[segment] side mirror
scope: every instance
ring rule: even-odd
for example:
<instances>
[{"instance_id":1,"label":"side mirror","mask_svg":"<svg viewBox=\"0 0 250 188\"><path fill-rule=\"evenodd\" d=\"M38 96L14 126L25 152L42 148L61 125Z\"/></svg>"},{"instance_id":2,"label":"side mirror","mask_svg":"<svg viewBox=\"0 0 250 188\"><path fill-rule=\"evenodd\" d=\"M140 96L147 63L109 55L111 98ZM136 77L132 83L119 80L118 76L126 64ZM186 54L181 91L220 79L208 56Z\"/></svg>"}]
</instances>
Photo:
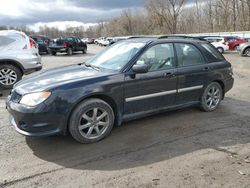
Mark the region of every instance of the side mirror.
<instances>
[{"instance_id":1,"label":"side mirror","mask_svg":"<svg viewBox=\"0 0 250 188\"><path fill-rule=\"evenodd\" d=\"M137 64L133 66L132 69L134 73L142 74L143 73L147 73L148 71L148 66L144 64Z\"/></svg>"}]
</instances>

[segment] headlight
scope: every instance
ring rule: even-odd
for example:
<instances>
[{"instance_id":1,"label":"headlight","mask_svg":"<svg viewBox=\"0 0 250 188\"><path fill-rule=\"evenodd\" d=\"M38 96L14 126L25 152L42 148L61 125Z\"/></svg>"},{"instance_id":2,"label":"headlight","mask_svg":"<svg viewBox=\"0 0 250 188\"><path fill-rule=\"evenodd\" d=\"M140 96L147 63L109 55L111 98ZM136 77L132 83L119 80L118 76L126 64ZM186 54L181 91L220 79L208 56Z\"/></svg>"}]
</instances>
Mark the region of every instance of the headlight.
<instances>
[{"instance_id":1,"label":"headlight","mask_svg":"<svg viewBox=\"0 0 250 188\"><path fill-rule=\"evenodd\" d=\"M48 98L51 94L51 92L36 92L38 93L33 93L27 94L22 97L20 101L20 104L22 104L33 107L41 103L47 99L48 99Z\"/></svg>"}]
</instances>

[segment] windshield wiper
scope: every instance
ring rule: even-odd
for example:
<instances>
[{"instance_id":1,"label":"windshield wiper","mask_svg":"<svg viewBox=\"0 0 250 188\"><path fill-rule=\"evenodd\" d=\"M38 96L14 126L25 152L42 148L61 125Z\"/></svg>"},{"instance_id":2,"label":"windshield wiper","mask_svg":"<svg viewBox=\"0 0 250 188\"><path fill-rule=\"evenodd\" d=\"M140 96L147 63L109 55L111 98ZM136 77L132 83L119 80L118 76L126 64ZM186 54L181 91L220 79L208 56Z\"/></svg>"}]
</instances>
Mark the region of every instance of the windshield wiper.
<instances>
[{"instance_id":1,"label":"windshield wiper","mask_svg":"<svg viewBox=\"0 0 250 188\"><path fill-rule=\"evenodd\" d=\"M85 66L87 67L91 67L91 68L96 70L100 70L100 68L92 65L88 63L84 63Z\"/></svg>"}]
</instances>

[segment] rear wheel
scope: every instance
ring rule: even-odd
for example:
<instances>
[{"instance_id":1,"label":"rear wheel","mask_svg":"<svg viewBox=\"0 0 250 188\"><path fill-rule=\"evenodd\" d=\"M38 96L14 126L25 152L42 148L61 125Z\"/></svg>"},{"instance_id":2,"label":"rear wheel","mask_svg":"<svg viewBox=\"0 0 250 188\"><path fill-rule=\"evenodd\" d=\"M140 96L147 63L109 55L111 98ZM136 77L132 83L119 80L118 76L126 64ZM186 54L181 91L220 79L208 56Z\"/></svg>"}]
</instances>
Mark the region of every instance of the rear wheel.
<instances>
[{"instance_id":1,"label":"rear wheel","mask_svg":"<svg viewBox=\"0 0 250 188\"><path fill-rule=\"evenodd\" d=\"M55 51L51 51L51 54L55 56L56 56L57 52Z\"/></svg>"},{"instance_id":2,"label":"rear wheel","mask_svg":"<svg viewBox=\"0 0 250 188\"><path fill-rule=\"evenodd\" d=\"M71 56L73 53L73 52L72 48L68 48L67 51L67 55Z\"/></svg>"},{"instance_id":3,"label":"rear wheel","mask_svg":"<svg viewBox=\"0 0 250 188\"><path fill-rule=\"evenodd\" d=\"M6 89L11 89L15 83L22 79L22 73L21 73L20 69L12 65L8 64L2 64L4 65L0 65L0 87Z\"/></svg>"},{"instance_id":4,"label":"rear wheel","mask_svg":"<svg viewBox=\"0 0 250 188\"><path fill-rule=\"evenodd\" d=\"M250 47L244 50L244 55L248 57L250 57Z\"/></svg>"},{"instance_id":5,"label":"rear wheel","mask_svg":"<svg viewBox=\"0 0 250 188\"><path fill-rule=\"evenodd\" d=\"M87 48L84 48L83 50L83 54L86 54L87 52Z\"/></svg>"},{"instance_id":6,"label":"rear wheel","mask_svg":"<svg viewBox=\"0 0 250 188\"><path fill-rule=\"evenodd\" d=\"M79 142L84 143L91 143L96 142L102 139L109 134L113 127L114 121L114 113L112 108L105 101L98 99L88 99L79 104L70 117L69 130L73 138Z\"/></svg>"},{"instance_id":7,"label":"rear wheel","mask_svg":"<svg viewBox=\"0 0 250 188\"><path fill-rule=\"evenodd\" d=\"M215 110L219 105L222 99L223 95L222 89L219 83L215 82L213 82L207 86L203 93L201 100L201 108L203 111L210 112Z\"/></svg>"}]
</instances>

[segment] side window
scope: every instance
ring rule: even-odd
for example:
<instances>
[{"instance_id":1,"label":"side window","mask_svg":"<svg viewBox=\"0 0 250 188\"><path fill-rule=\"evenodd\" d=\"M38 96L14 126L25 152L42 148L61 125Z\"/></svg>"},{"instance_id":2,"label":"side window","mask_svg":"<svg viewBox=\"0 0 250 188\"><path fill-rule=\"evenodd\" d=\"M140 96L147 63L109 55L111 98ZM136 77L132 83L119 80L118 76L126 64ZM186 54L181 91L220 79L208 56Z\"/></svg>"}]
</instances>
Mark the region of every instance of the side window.
<instances>
[{"instance_id":1,"label":"side window","mask_svg":"<svg viewBox=\"0 0 250 188\"><path fill-rule=\"evenodd\" d=\"M175 66L174 55L173 44L167 43L165 44L159 44L154 46L150 48L145 52L142 55L136 63L137 64L144 64L148 65L149 69L149 71L155 71L159 70L170 69L174 67Z\"/></svg>"},{"instance_id":2,"label":"side window","mask_svg":"<svg viewBox=\"0 0 250 188\"><path fill-rule=\"evenodd\" d=\"M228 37L228 41L231 42L237 41L237 38L232 37Z\"/></svg>"},{"instance_id":3,"label":"side window","mask_svg":"<svg viewBox=\"0 0 250 188\"><path fill-rule=\"evenodd\" d=\"M204 64L205 62L202 55L198 49L193 45L189 44L176 43L175 46L176 46L177 54L178 65L179 67L190 66L195 65Z\"/></svg>"},{"instance_id":4,"label":"side window","mask_svg":"<svg viewBox=\"0 0 250 188\"><path fill-rule=\"evenodd\" d=\"M204 49L205 48L206 51L209 55L209 61L213 62L217 62L225 60L223 56L216 48L211 45L206 43L202 43L201 45Z\"/></svg>"},{"instance_id":5,"label":"side window","mask_svg":"<svg viewBox=\"0 0 250 188\"><path fill-rule=\"evenodd\" d=\"M39 44L44 44L44 42L41 38L37 38L36 42Z\"/></svg>"},{"instance_id":6,"label":"side window","mask_svg":"<svg viewBox=\"0 0 250 188\"><path fill-rule=\"evenodd\" d=\"M8 45L14 42L16 40L2 36L0 36L0 47L3 46Z\"/></svg>"}]
</instances>

